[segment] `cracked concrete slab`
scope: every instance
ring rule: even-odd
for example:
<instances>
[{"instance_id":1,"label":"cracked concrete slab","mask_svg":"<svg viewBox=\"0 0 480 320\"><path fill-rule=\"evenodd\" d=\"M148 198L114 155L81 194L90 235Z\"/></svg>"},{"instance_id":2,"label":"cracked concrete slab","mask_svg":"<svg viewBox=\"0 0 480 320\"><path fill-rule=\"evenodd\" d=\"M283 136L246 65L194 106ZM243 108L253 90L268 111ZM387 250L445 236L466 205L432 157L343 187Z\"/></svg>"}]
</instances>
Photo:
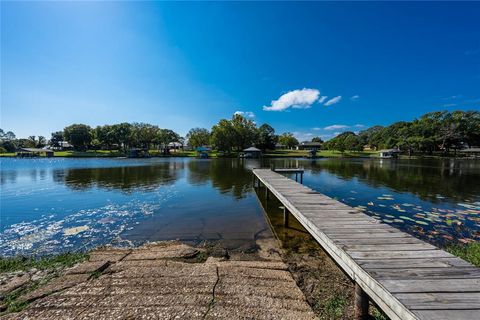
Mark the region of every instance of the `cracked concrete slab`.
<instances>
[{"instance_id":1,"label":"cracked concrete slab","mask_svg":"<svg viewBox=\"0 0 480 320\"><path fill-rule=\"evenodd\" d=\"M93 251L90 260L66 271L63 275L28 295L33 302L25 309L19 313L5 315L3 319L164 319L315 319L314 314L284 263L275 258L270 260L259 259L246 261L224 261L218 258L209 258L206 262L196 263L185 262L184 258L193 257L198 253L197 249L174 242L149 245L136 249L104 249ZM184 259L180 261L171 261L179 258Z\"/></svg>"}]
</instances>

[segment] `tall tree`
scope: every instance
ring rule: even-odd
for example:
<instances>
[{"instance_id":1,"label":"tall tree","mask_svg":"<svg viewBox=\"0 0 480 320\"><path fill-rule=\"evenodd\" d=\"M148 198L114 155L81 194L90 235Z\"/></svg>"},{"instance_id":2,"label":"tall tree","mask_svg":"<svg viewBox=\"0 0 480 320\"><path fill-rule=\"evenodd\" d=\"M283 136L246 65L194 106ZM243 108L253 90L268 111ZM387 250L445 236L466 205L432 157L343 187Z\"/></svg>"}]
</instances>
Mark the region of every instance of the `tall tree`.
<instances>
[{"instance_id":1,"label":"tall tree","mask_svg":"<svg viewBox=\"0 0 480 320\"><path fill-rule=\"evenodd\" d=\"M54 147L60 147L60 142L65 140L64 139L63 131L52 132L51 135L50 144Z\"/></svg>"},{"instance_id":2,"label":"tall tree","mask_svg":"<svg viewBox=\"0 0 480 320\"><path fill-rule=\"evenodd\" d=\"M195 148L208 145L210 142L210 138L211 134L210 133L207 129L203 128L192 128L188 133L186 137L188 139L188 143L191 147Z\"/></svg>"},{"instance_id":3,"label":"tall tree","mask_svg":"<svg viewBox=\"0 0 480 320\"><path fill-rule=\"evenodd\" d=\"M86 150L88 146L92 139L91 129L88 125L82 124L74 124L67 127L63 129L65 139L73 146L75 150L82 150L82 151Z\"/></svg>"},{"instance_id":4,"label":"tall tree","mask_svg":"<svg viewBox=\"0 0 480 320\"><path fill-rule=\"evenodd\" d=\"M285 145L287 148L291 149L297 146L298 146L299 143L292 133L288 132L281 134L278 138L278 142L281 144Z\"/></svg>"},{"instance_id":5,"label":"tall tree","mask_svg":"<svg viewBox=\"0 0 480 320\"><path fill-rule=\"evenodd\" d=\"M277 141L277 137L276 137L274 128L267 124L262 124L258 129L258 140L257 147L263 150L267 150L268 149L273 150Z\"/></svg>"}]
</instances>

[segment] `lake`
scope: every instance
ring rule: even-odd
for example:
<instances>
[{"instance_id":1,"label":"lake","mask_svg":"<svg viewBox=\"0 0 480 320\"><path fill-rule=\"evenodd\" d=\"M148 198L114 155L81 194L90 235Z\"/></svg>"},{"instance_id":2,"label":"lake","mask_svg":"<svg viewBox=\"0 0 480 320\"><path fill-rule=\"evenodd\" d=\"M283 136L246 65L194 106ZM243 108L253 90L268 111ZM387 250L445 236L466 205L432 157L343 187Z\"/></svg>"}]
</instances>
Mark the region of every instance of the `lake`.
<instances>
[{"instance_id":1,"label":"lake","mask_svg":"<svg viewBox=\"0 0 480 320\"><path fill-rule=\"evenodd\" d=\"M473 160L416 160L342 159L286 159L260 160L165 158L139 159L25 159L1 158L0 163L1 192L0 256L44 254L90 249L97 246L112 243L118 245L137 245L145 242L176 239L196 244L214 242L228 248L246 250L254 246L256 239L273 236L261 203L252 187L251 168L265 166L272 162L278 167L302 167L306 169L304 183L316 190L362 210L373 217L438 245L453 242L467 243L480 240L480 162Z\"/></svg>"}]
</instances>

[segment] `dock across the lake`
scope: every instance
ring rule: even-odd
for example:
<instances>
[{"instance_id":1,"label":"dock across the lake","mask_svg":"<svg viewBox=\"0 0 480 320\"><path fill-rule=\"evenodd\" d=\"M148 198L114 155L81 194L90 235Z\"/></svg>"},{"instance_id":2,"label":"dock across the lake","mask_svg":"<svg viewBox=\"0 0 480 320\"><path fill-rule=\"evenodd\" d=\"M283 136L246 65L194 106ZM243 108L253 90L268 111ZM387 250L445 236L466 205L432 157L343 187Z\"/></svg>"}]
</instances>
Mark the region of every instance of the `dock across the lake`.
<instances>
[{"instance_id":1,"label":"dock across the lake","mask_svg":"<svg viewBox=\"0 0 480 320\"><path fill-rule=\"evenodd\" d=\"M285 207L285 223L288 224L288 215L295 217L351 279L355 282L355 311L356 319L367 319L369 298L391 319L454 320L467 320L480 319L480 269L457 257L395 228L380 222L358 210L317 192L280 174L281 169L253 169L255 187L264 186L267 197L273 194Z\"/></svg>"}]
</instances>

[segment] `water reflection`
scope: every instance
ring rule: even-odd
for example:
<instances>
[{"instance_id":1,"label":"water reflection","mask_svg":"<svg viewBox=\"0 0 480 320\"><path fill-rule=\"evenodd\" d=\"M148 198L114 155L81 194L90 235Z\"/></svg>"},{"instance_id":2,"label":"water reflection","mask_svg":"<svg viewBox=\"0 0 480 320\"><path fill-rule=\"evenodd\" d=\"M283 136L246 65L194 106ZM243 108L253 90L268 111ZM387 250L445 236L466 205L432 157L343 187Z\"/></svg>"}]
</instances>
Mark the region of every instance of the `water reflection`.
<instances>
[{"instance_id":1,"label":"water reflection","mask_svg":"<svg viewBox=\"0 0 480 320\"><path fill-rule=\"evenodd\" d=\"M387 187L393 189L397 192L408 192L417 195L420 199L439 203L439 195L444 198L448 198L453 201L463 201L471 195L480 195L480 165L474 161L456 160L425 160L421 161L403 160L351 160L329 159L328 160L311 162L308 167L315 176L325 171L338 177L349 180L356 178L373 187Z\"/></svg>"},{"instance_id":2,"label":"water reflection","mask_svg":"<svg viewBox=\"0 0 480 320\"><path fill-rule=\"evenodd\" d=\"M213 161L209 160L191 161L188 164L188 180L190 183L195 185L204 184L211 182L213 187L223 193L231 193L235 198L239 199L245 197L247 193L251 191L251 182L252 180L251 171L246 168L244 161L237 159L220 159Z\"/></svg>"},{"instance_id":3,"label":"water reflection","mask_svg":"<svg viewBox=\"0 0 480 320\"><path fill-rule=\"evenodd\" d=\"M122 167L100 168L62 169L53 170L53 178L55 182L65 185L74 190L85 190L93 188L102 188L110 190L120 190L127 193L132 192L153 190L161 185L172 185L178 178L185 166L184 162L175 163L163 163L150 166L132 166Z\"/></svg>"}]
</instances>

